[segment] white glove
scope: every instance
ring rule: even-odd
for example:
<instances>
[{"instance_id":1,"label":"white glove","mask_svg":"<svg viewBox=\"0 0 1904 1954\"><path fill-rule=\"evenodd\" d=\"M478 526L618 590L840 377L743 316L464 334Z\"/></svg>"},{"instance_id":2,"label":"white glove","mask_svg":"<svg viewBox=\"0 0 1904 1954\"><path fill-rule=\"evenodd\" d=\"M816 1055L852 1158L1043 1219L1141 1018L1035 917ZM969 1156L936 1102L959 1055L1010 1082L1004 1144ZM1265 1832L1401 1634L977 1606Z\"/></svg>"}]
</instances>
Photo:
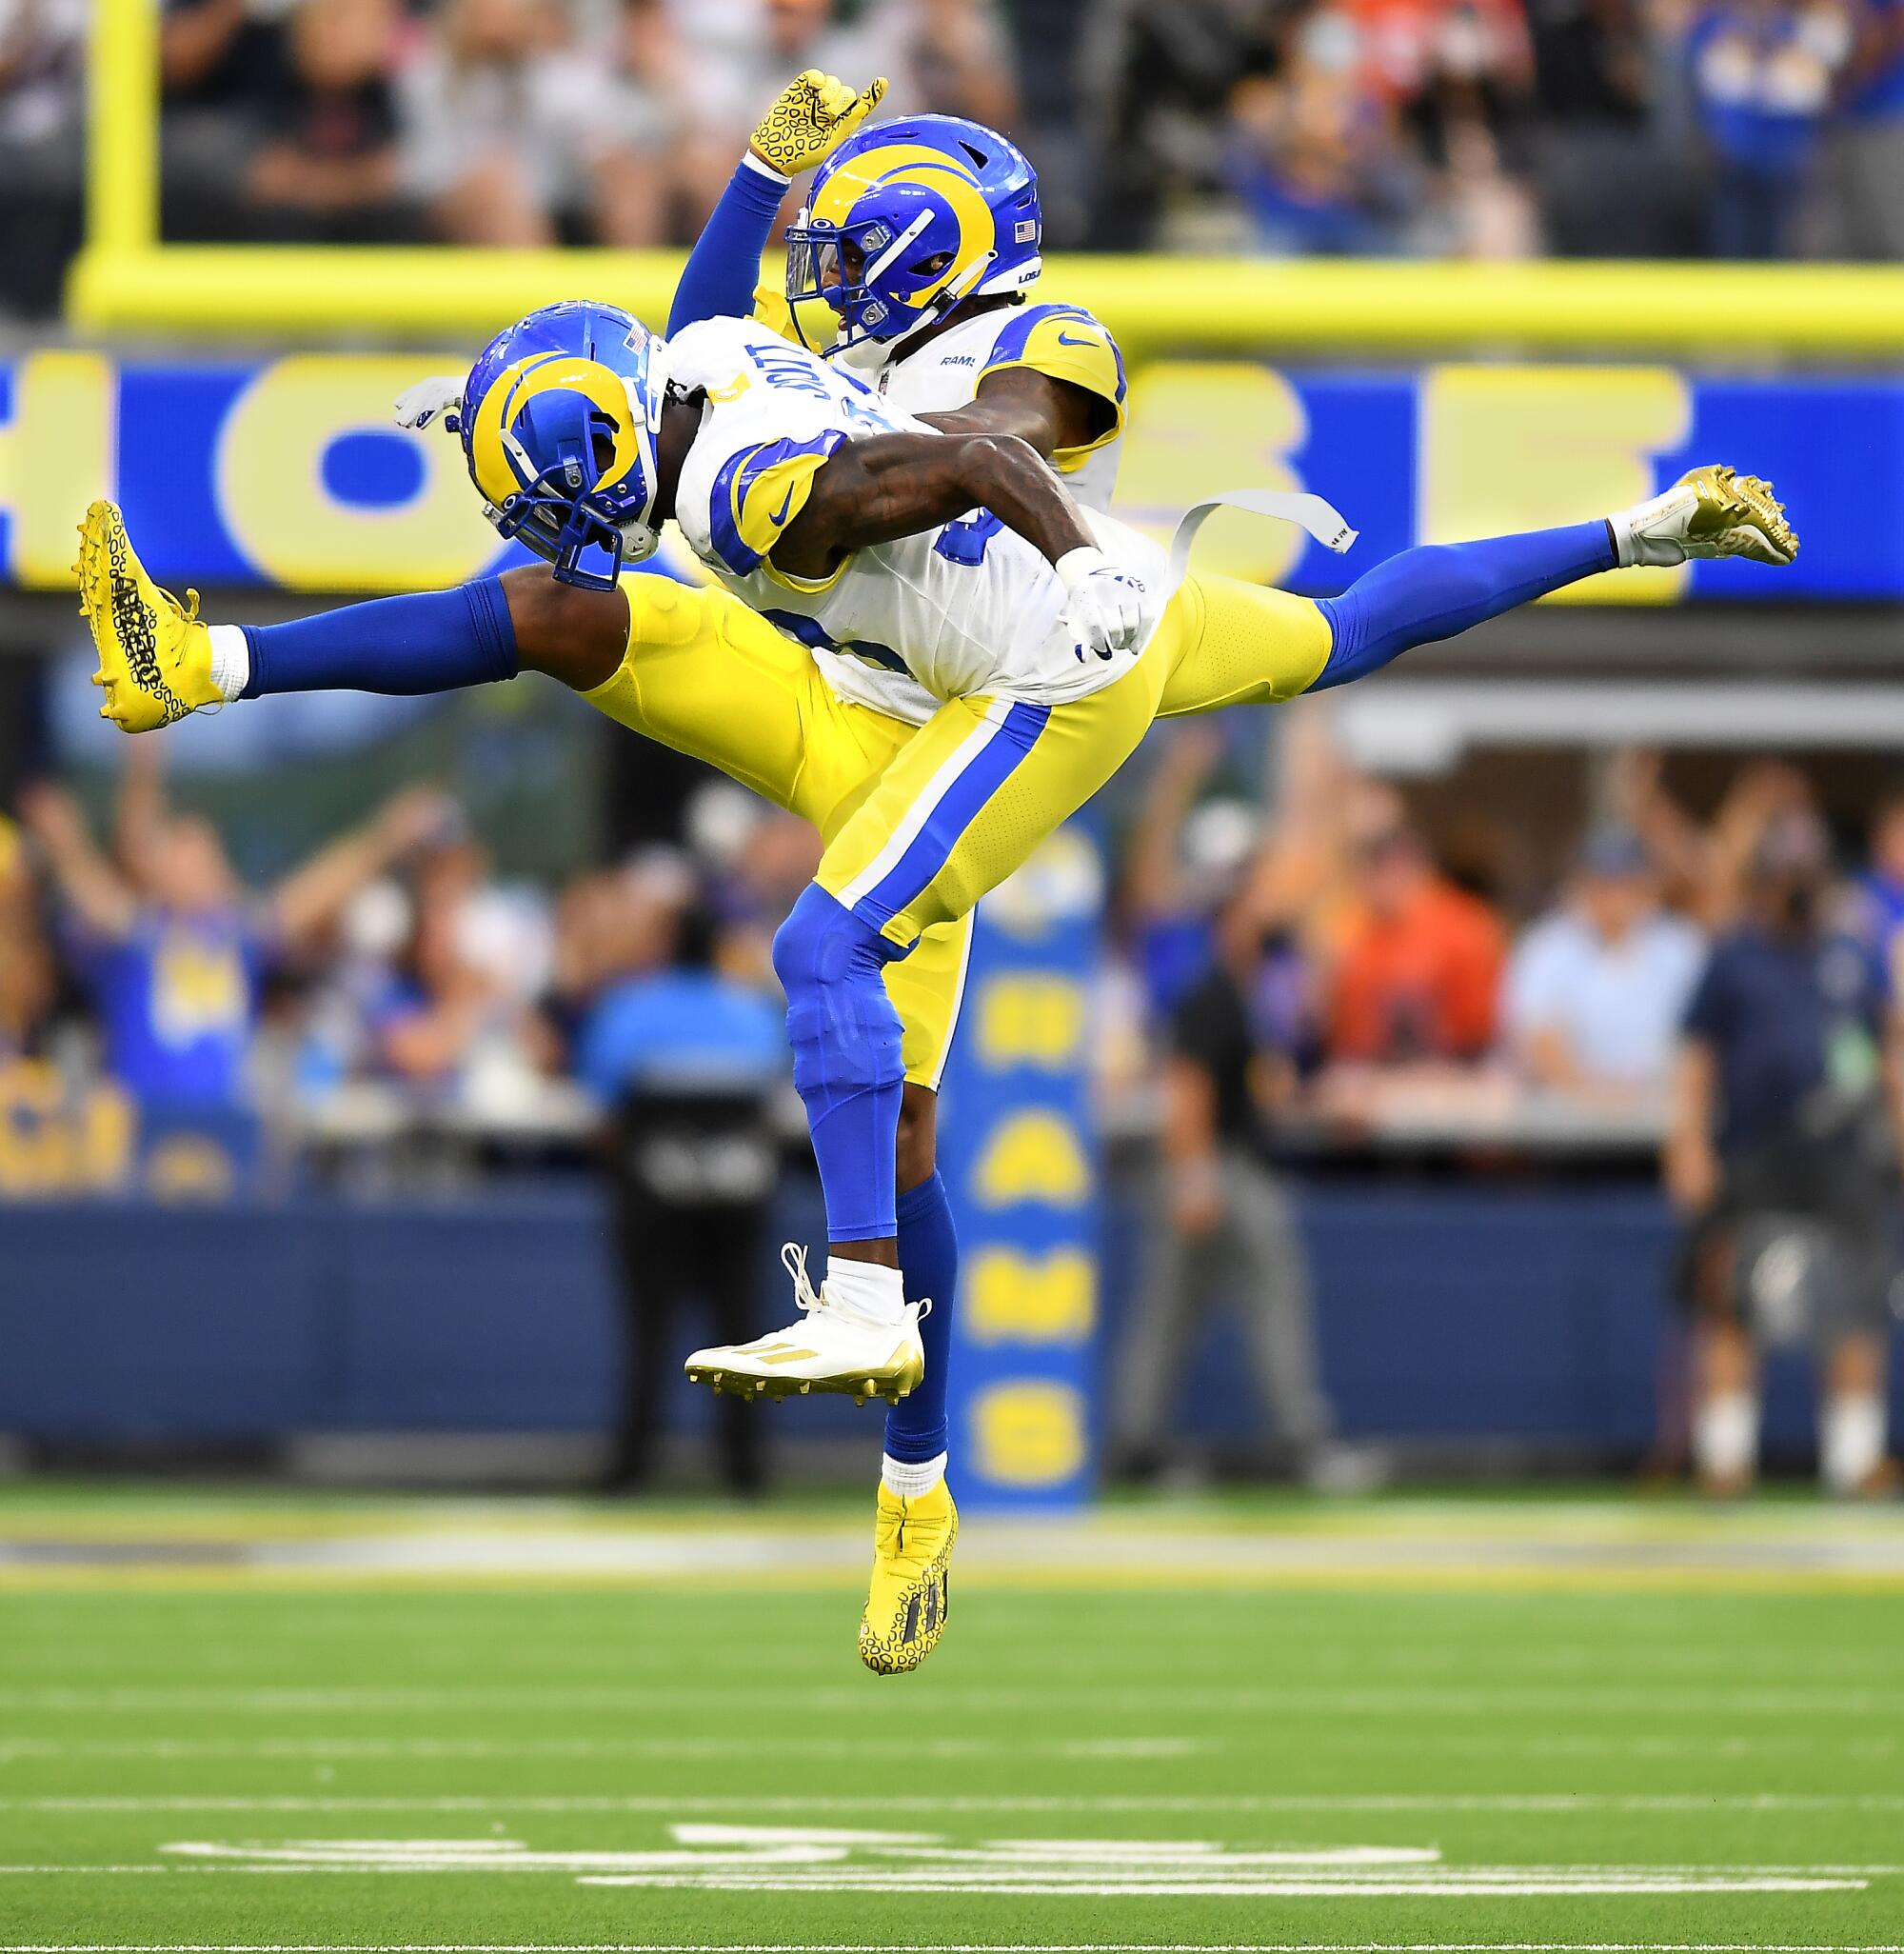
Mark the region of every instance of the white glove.
<instances>
[{"instance_id":1,"label":"white glove","mask_svg":"<svg viewBox=\"0 0 1904 1954\"><path fill-rule=\"evenodd\" d=\"M1148 588L1141 580L1116 566L1101 549L1081 547L1068 552L1053 566L1069 594L1059 622L1073 641L1074 655L1081 662L1088 651L1106 661L1120 651L1135 649L1143 627L1143 607Z\"/></svg>"},{"instance_id":2,"label":"white glove","mask_svg":"<svg viewBox=\"0 0 1904 1954\"><path fill-rule=\"evenodd\" d=\"M460 433L464 376L457 374L438 374L418 382L399 395L393 407L396 426L408 429L424 430L440 413L446 432Z\"/></svg>"}]
</instances>

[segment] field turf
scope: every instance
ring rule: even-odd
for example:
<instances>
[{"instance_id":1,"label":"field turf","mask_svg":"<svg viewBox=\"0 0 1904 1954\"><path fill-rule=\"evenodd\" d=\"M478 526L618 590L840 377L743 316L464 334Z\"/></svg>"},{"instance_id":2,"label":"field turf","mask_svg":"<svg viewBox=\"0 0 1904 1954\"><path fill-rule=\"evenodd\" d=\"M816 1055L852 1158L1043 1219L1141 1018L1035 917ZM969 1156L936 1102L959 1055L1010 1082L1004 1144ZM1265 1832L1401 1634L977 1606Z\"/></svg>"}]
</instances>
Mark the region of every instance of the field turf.
<instances>
[{"instance_id":1,"label":"field turf","mask_svg":"<svg viewBox=\"0 0 1904 1954\"><path fill-rule=\"evenodd\" d=\"M1784 1504L1732 1517L1616 1500L1141 1508L1069 1529L1065 1552L974 1519L955 1566L952 1624L942 1651L914 1678L872 1679L853 1655L863 1520L856 1507L723 1513L125 1493L24 1486L0 1495L0 1954L30 1948L1904 1948L1904 1589L1894 1520Z\"/></svg>"}]
</instances>

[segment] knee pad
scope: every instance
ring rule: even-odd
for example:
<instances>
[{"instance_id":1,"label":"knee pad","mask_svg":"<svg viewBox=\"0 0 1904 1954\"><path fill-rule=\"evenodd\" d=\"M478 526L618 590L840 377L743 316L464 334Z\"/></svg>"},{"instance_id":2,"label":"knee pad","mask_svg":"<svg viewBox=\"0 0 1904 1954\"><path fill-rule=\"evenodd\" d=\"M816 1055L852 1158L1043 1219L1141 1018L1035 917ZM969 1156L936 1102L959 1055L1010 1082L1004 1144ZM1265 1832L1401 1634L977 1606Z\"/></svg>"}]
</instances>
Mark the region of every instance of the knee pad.
<instances>
[{"instance_id":1,"label":"knee pad","mask_svg":"<svg viewBox=\"0 0 1904 1954\"><path fill-rule=\"evenodd\" d=\"M901 954L872 925L863 922L818 885L808 885L775 935L772 947L772 964L786 994L788 1034L795 1060L795 1084L804 1093L817 1081L816 1067L823 1070L828 1087L850 1090L890 1086L902 1078L902 1027L883 987L883 967Z\"/></svg>"}]
</instances>

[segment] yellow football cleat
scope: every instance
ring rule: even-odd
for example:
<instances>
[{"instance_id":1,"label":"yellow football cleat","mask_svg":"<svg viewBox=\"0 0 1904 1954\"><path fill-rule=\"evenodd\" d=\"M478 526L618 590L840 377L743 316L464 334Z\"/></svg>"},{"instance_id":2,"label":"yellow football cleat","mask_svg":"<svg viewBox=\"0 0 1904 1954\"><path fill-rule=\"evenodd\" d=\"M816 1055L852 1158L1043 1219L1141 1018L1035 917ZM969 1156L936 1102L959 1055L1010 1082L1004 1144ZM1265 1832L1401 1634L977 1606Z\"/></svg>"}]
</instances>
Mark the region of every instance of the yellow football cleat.
<instances>
[{"instance_id":1,"label":"yellow football cleat","mask_svg":"<svg viewBox=\"0 0 1904 1954\"><path fill-rule=\"evenodd\" d=\"M1620 565L1668 567L1695 558L1740 557L1780 568L1793 563L1800 545L1767 480L1739 475L1730 467L1711 465L1691 470L1662 495L1612 518Z\"/></svg>"},{"instance_id":2,"label":"yellow football cleat","mask_svg":"<svg viewBox=\"0 0 1904 1954\"><path fill-rule=\"evenodd\" d=\"M929 1492L907 1499L882 1484L878 1496L875 1560L868 1598L860 1627L859 1645L862 1662L878 1674L900 1674L917 1668L940 1643L949 1608L949 1562L958 1532L957 1509L942 1478Z\"/></svg>"},{"instance_id":3,"label":"yellow football cleat","mask_svg":"<svg viewBox=\"0 0 1904 1954\"><path fill-rule=\"evenodd\" d=\"M120 509L109 501L95 501L87 510L76 570L83 612L90 628L100 664L92 679L106 693L101 714L130 734L167 727L202 707L224 703L213 678L208 628L197 620L197 591L189 591L184 606L150 579L131 548Z\"/></svg>"}]
</instances>

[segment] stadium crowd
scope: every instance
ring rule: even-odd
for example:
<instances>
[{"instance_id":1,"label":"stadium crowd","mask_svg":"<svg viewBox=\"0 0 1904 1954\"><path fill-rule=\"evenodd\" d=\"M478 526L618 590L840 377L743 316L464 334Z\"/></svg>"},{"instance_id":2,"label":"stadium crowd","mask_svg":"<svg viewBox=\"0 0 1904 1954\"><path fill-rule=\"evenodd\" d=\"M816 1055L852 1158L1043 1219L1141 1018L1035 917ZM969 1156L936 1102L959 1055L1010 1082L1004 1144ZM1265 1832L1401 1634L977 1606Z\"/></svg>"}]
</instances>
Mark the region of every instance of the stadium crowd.
<instances>
[{"instance_id":1,"label":"stadium crowd","mask_svg":"<svg viewBox=\"0 0 1904 1954\"><path fill-rule=\"evenodd\" d=\"M176 239L645 246L691 239L764 101L801 67L893 77L889 110L960 112L1008 130L1041 168L1051 243L1065 247L1359 253L1900 257L1904 248L1904 8L1894 0L166 0L161 30L164 227ZM0 0L0 309L50 311L79 233L86 0Z\"/></svg>"},{"instance_id":2,"label":"stadium crowd","mask_svg":"<svg viewBox=\"0 0 1904 1954\"><path fill-rule=\"evenodd\" d=\"M1776 761L1746 763L1703 820L1669 790L1659 755L1627 751L1600 767L1586 831L1534 902L1509 903L1508 849L1432 828L1393 785L1356 771L1316 705L1287 708L1267 797L1230 791L1244 775L1219 727L1190 724L1159 742L1140 792L1110 822L1117 856L1091 1047L1111 1128L1146 1138L1144 1263L1108 1400L1111 1466L1142 1477L1171 1466L1177 1387L1212 1311L1234 1312L1284 1462L1321 1488L1364 1487L1386 1468L1380 1451L1340 1442L1318 1358L1317 1300L1285 1177L1293 1161L1381 1171L1386 1140L1418 1162L1422 1134L1462 1173L1512 1165L1536 1131L1631 1174L1656 1160L1683 1228L1673 1289L1699 1334L1690 1454L1712 1490L1742 1488L1756 1446L1755 1348L1809 1324L1827 1358L1822 1474L1835 1491L1889 1490L1880 1400L1895 1260L1890 1238L1900 1124L1894 978L1904 953L1904 791L1877 800L1861 866L1843 873L1807 776ZM129 1188L188 1200L288 1185L308 1168L406 1186L466 1182L496 1157L599 1159L613 1189L636 1347L672 1349L684 1296L713 1293L743 1335L787 1132L772 1115L788 1075L770 937L818 860L812 830L724 782L696 788L676 837L550 888L499 880L459 804L432 787L407 789L264 888L243 887L213 823L170 806L156 742L130 748L104 833L62 786L30 786L0 824L0 1200ZM666 1364L635 1365L611 1482L646 1479ZM726 1427L729 1479L757 1486L762 1464L744 1419Z\"/></svg>"},{"instance_id":3,"label":"stadium crowd","mask_svg":"<svg viewBox=\"0 0 1904 1954\"><path fill-rule=\"evenodd\" d=\"M1781 838L1830 864L1830 842L1804 775L1770 761L1743 767L1710 819L1696 821L1664 787L1658 756L1627 752L1606 768L1596 817L1570 862L1523 891L1472 834L1429 838L1394 785L1358 773L1331 741L1324 712L1292 708L1269 803L1229 792L1221 730L1191 726L1160 742L1140 800L1115 821L1121 851L1093 1049L1113 1107L1144 1106L1164 1058L1186 1054L1217 1075L1223 1130L1344 1141L1425 1120L1480 1131L1534 1103L1573 1115L1577 1130L1651 1140L1665 1120L1675 1052L1711 951L1749 913L1762 852ZM498 880L458 803L433 788L412 788L266 888L244 887L211 822L169 808L154 742L130 748L108 832L98 834L66 788L30 787L0 824L0 1056L16 1113L55 1073L70 1088L103 1082L148 1109L216 1108L292 1120L343 1088L370 1082L421 1106L459 1105L506 1127L554 1080L604 1107L691 1027L667 988L689 964L738 1001L749 1064L760 1056L758 1002L777 1011L770 937L818 859L812 831L723 782L701 787L686 804L681 836L552 888ZM1904 796L1879 803L1865 865L1818 901L1819 926L1854 947L1885 997L1904 930ZM698 1031L686 1044L718 1064Z\"/></svg>"}]
</instances>

